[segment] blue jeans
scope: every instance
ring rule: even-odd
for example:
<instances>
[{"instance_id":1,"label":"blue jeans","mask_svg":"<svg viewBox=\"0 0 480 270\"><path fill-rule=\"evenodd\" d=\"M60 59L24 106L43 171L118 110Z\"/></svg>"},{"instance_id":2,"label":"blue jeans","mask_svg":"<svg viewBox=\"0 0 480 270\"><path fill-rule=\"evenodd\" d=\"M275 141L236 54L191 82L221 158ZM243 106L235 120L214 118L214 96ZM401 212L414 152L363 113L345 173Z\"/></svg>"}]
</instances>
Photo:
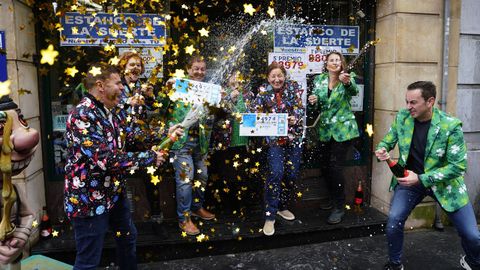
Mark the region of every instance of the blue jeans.
<instances>
[{"instance_id":1,"label":"blue jeans","mask_svg":"<svg viewBox=\"0 0 480 270\"><path fill-rule=\"evenodd\" d=\"M206 186L208 177L206 163L207 154L201 154L198 138L192 137L185 143L184 147L178 150L172 150L174 157L173 166L175 171L176 189L177 214L180 222L185 221L186 214L189 215L191 211L196 211L203 207L202 206L204 201L204 193Z\"/></svg>"},{"instance_id":2,"label":"blue jeans","mask_svg":"<svg viewBox=\"0 0 480 270\"><path fill-rule=\"evenodd\" d=\"M77 252L75 261L74 270L92 269L96 269L100 262L103 246L105 236L109 228L115 234L117 263L121 269L129 270L133 269L137 269L136 256L136 248L137 230L133 223L130 210L130 204L124 195L117 201L112 209L108 212L99 216L89 217L80 217L72 218L72 222L74 231Z\"/></svg>"},{"instance_id":3,"label":"blue jeans","mask_svg":"<svg viewBox=\"0 0 480 270\"><path fill-rule=\"evenodd\" d=\"M269 174L265 183L264 191L265 209L265 220L274 220L276 216L277 211L281 211L286 209L291 196L291 192L294 188L294 184L299 174L299 170L302 150L302 148L298 146L272 146L268 148L267 159L270 170Z\"/></svg>"},{"instance_id":4,"label":"blue jeans","mask_svg":"<svg viewBox=\"0 0 480 270\"><path fill-rule=\"evenodd\" d=\"M431 189L426 188L421 184L408 187L397 185L392 200L386 230L388 244L389 256L390 261L394 263L401 263L402 255L402 250L404 234L404 224L409 215L416 205L422 201L425 196L430 196L435 198ZM446 212L452 222L456 228L461 240L462 247L466 254L466 260L472 266L480 266L480 233L478 229L476 220L471 203L468 204L453 212Z\"/></svg>"}]
</instances>

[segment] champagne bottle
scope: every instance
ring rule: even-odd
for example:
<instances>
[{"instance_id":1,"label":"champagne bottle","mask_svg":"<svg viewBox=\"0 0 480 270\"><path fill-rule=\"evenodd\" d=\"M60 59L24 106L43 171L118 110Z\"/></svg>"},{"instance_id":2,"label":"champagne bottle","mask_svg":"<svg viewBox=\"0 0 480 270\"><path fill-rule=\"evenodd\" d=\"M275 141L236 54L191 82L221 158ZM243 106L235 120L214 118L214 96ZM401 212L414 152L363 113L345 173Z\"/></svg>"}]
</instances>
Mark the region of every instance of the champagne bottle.
<instances>
[{"instance_id":1,"label":"champagne bottle","mask_svg":"<svg viewBox=\"0 0 480 270\"><path fill-rule=\"evenodd\" d=\"M405 168L398 164L398 162L390 159L387 159L386 161L390 169L394 175L396 177L400 178L408 176L408 172Z\"/></svg>"},{"instance_id":2,"label":"champagne bottle","mask_svg":"<svg viewBox=\"0 0 480 270\"><path fill-rule=\"evenodd\" d=\"M48 215L46 206L44 206L43 209L42 217L40 227L40 237L43 239L48 239L52 237L52 225Z\"/></svg>"},{"instance_id":3,"label":"champagne bottle","mask_svg":"<svg viewBox=\"0 0 480 270\"><path fill-rule=\"evenodd\" d=\"M354 204L357 206L361 206L363 202L364 194L362 186L362 182L360 179L358 182L358 186L356 190L355 195Z\"/></svg>"},{"instance_id":4,"label":"champagne bottle","mask_svg":"<svg viewBox=\"0 0 480 270\"><path fill-rule=\"evenodd\" d=\"M178 137L172 134L171 134L158 145L153 147L153 150L162 152L167 153L168 151L172 146L178 139Z\"/></svg>"}]
</instances>

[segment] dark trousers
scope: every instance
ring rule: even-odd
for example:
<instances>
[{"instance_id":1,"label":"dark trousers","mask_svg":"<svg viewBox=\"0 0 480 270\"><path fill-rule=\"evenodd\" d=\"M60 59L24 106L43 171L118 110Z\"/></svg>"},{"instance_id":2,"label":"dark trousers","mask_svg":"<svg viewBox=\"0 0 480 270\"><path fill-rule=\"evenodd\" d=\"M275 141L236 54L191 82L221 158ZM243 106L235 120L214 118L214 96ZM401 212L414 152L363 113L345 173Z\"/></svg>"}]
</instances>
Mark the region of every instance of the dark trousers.
<instances>
[{"instance_id":1,"label":"dark trousers","mask_svg":"<svg viewBox=\"0 0 480 270\"><path fill-rule=\"evenodd\" d=\"M116 247L117 263L120 267L120 269L131 270L137 269L136 256L136 245L137 231L133 223L130 210L130 203L123 195L116 203L114 207L107 213L98 216L82 218L72 218L72 221L75 237L77 253L73 270L96 269L100 263L105 235L109 229L113 232L116 243Z\"/></svg>"},{"instance_id":2,"label":"dark trousers","mask_svg":"<svg viewBox=\"0 0 480 270\"><path fill-rule=\"evenodd\" d=\"M328 142L323 142L320 147L321 158L320 159L320 166L322 174L326 182L330 197L334 207L339 209L343 209L345 204L345 179L343 175L343 167L345 164L348 148L350 145L350 141L342 142L338 142L332 139Z\"/></svg>"}]
</instances>

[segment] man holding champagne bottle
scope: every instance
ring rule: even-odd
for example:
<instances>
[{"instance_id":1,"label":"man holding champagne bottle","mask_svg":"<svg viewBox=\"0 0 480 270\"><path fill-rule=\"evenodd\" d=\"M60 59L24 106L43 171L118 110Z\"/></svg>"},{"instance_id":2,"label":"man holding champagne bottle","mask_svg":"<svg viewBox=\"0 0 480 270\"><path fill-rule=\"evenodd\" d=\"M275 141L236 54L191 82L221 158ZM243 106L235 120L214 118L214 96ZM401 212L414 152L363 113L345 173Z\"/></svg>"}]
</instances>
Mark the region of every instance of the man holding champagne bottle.
<instances>
[{"instance_id":1,"label":"man holding champagne bottle","mask_svg":"<svg viewBox=\"0 0 480 270\"><path fill-rule=\"evenodd\" d=\"M411 84L407 87L406 98L407 109L403 109L398 112L387 134L378 145L375 154L379 160L386 161L390 159L389 152L398 143L400 157L397 165L404 167L406 171L402 176L396 176L392 178L390 190L394 190L386 230L389 254L389 260L384 269L403 269L402 258L403 232L405 222L412 210L427 195L433 197L444 209L458 231L466 255L461 258L460 263L463 269L480 269L480 233L477 227L477 222L467 192L463 176L466 170L467 164L466 146L463 135L461 121L434 107L436 96L436 86L430 81L419 81Z\"/></svg>"}]
</instances>

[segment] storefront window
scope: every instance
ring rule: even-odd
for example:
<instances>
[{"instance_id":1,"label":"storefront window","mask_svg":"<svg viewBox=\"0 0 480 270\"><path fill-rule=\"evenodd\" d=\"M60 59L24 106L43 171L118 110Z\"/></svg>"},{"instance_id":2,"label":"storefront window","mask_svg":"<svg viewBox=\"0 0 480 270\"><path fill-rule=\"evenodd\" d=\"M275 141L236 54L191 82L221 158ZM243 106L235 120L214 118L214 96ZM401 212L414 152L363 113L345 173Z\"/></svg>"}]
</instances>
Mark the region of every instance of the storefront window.
<instances>
[{"instance_id":1,"label":"storefront window","mask_svg":"<svg viewBox=\"0 0 480 270\"><path fill-rule=\"evenodd\" d=\"M238 70L247 81L248 87L255 91L265 79L266 68L269 62L269 54L274 51L274 28L280 24L328 26L318 28L339 27L340 31L354 30L359 43L345 48L352 53L346 53L347 61L351 61L366 42L374 39L374 5L365 0L345 1L262 1L253 5L254 10L247 10L243 2L231 1L200 1L196 3L185 1L37 1L38 19L39 46L44 49L51 43L60 54L54 66L41 65L39 70L42 90L42 105L45 140L45 157L48 181L63 181L66 150L64 135L66 117L86 92L81 83L82 76L89 70L91 63L102 61L110 62L123 51L142 48L145 52L145 57L157 61L152 66L153 76L144 79L156 83L158 93L162 92L165 80L174 75L180 69L184 69L185 61L192 53L200 53L206 57L209 68L208 80L217 84L224 84L232 71ZM83 33L93 39L93 32L99 33L105 30L101 21L95 21L95 18L102 18L102 12L111 16L154 14L163 18L166 29L165 35L151 39L166 45L148 47L137 44L122 46L114 39L98 45L88 44L84 46L59 46L77 33ZM353 70L357 75L357 83L362 87L362 95L356 101L356 117L360 132L360 138L355 140L352 148L349 153L348 163L354 169L349 172L347 177L353 178L350 189L353 189L359 179L369 182L370 176L370 164L371 138L364 132L366 124L372 123L373 77L372 58L373 54L369 51ZM306 143L302 165L303 170L318 169L319 158L318 145ZM78 23L75 27L65 25L65 18L69 12L92 18L89 22ZM122 35L135 34L132 30L141 28L127 23L125 25L113 23L106 31L114 30ZM308 87L312 74L305 77L304 88ZM152 25L144 25L142 30L151 29ZM303 193L309 194L308 187L304 187ZM306 136L316 136L307 132ZM307 181L303 185L311 185ZM275 23L273 17L278 18Z\"/></svg>"}]
</instances>

